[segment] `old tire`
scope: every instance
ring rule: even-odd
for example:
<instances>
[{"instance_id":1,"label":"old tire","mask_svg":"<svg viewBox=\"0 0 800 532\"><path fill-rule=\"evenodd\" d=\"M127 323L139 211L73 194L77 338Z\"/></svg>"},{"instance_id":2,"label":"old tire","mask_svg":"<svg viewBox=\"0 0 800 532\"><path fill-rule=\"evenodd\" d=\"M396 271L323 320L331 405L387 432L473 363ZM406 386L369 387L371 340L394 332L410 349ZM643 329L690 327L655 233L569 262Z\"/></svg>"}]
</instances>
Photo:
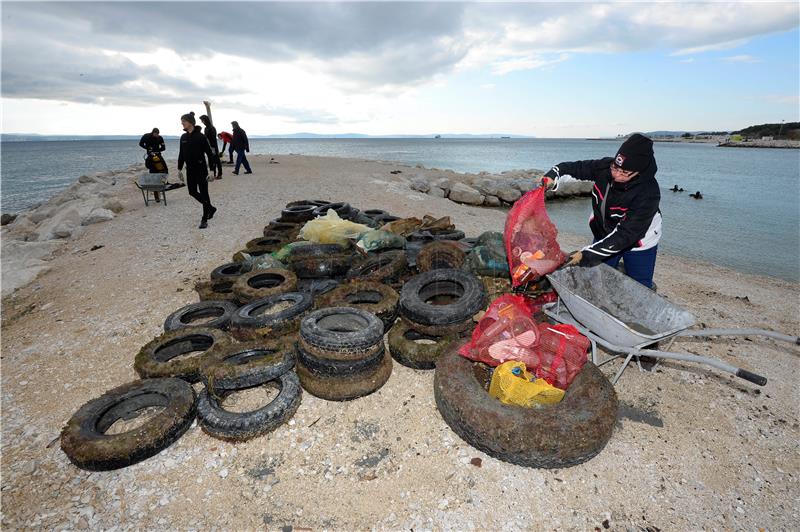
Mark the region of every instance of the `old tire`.
<instances>
[{"instance_id":1,"label":"old tire","mask_svg":"<svg viewBox=\"0 0 800 532\"><path fill-rule=\"evenodd\" d=\"M405 320L401 319L388 334L388 343L391 356L399 363L410 368L426 370L435 368L437 360L448 347L459 339L456 335L440 337L421 334L410 328ZM430 340L436 342L432 344L417 343L417 340Z\"/></svg>"},{"instance_id":2,"label":"old tire","mask_svg":"<svg viewBox=\"0 0 800 532\"><path fill-rule=\"evenodd\" d=\"M405 322L409 329L425 336L441 337L450 336L463 337L471 335L476 325L475 321L471 318L459 323L444 325L426 325L411 321L407 318L403 317L400 319Z\"/></svg>"},{"instance_id":3,"label":"old tire","mask_svg":"<svg viewBox=\"0 0 800 532\"><path fill-rule=\"evenodd\" d=\"M344 276L351 266L353 259L352 255L348 253L341 253L339 254L331 254L323 256L310 255L298 256L290 255L287 261L289 267L299 279L318 279ZM315 246L303 246L296 249L302 249L306 247L316 247Z\"/></svg>"},{"instance_id":4,"label":"old tire","mask_svg":"<svg viewBox=\"0 0 800 532\"><path fill-rule=\"evenodd\" d=\"M317 207L314 211L314 217L325 216L329 210L334 210L340 218L345 219L351 214L352 208L349 203L343 202L339 202L335 203L331 203Z\"/></svg>"},{"instance_id":5,"label":"old tire","mask_svg":"<svg viewBox=\"0 0 800 532\"><path fill-rule=\"evenodd\" d=\"M610 438L616 421L618 404L615 389L595 365L588 361L573 382L560 403L533 408L525 408L503 404L489 395L478 378L472 362L457 354L458 344L446 351L438 360L434 380L434 394L437 406L443 418L453 431L472 446L498 459L523 466L542 468L561 468L585 462L600 452Z\"/></svg>"},{"instance_id":6,"label":"old tire","mask_svg":"<svg viewBox=\"0 0 800 532\"><path fill-rule=\"evenodd\" d=\"M392 282L397 281L406 270L407 266L407 261L405 252L401 250L387 251L371 257L357 265L352 267L347 273L347 278L352 280L375 281L381 283Z\"/></svg>"},{"instance_id":7,"label":"old tire","mask_svg":"<svg viewBox=\"0 0 800 532\"><path fill-rule=\"evenodd\" d=\"M246 255L252 258L254 257L258 257L269 254L281 248L276 248L273 246L257 246L259 247L254 247L242 249L233 254L231 261L236 262L244 262L246 259L245 255Z\"/></svg>"},{"instance_id":8,"label":"old tire","mask_svg":"<svg viewBox=\"0 0 800 532\"><path fill-rule=\"evenodd\" d=\"M286 269L270 268L271 269L257 270L242 275L234 282L233 291L238 300L244 304L275 295L295 291L297 282L297 278L294 273Z\"/></svg>"},{"instance_id":9,"label":"old tire","mask_svg":"<svg viewBox=\"0 0 800 532\"><path fill-rule=\"evenodd\" d=\"M207 360L212 356L215 350L228 345L233 341L229 335L221 330L203 327L190 327L163 333L143 346L135 358L134 369L142 378L160 378L173 377L182 379L191 383L198 382L201 378L203 369ZM175 358L195 352L195 354L178 359Z\"/></svg>"},{"instance_id":10,"label":"old tire","mask_svg":"<svg viewBox=\"0 0 800 532\"><path fill-rule=\"evenodd\" d=\"M207 389L201 392L197 406L198 419L202 429L209 434L220 439L232 441L244 441L272 431L292 417L300 405L302 392L297 375L292 372L287 372L276 379L257 386L274 386L279 388L279 394L266 405L254 411L241 413L228 411L222 408L220 397L211 394ZM224 394L237 393L233 391Z\"/></svg>"},{"instance_id":11,"label":"old tire","mask_svg":"<svg viewBox=\"0 0 800 532\"><path fill-rule=\"evenodd\" d=\"M373 370L379 366L383 359L385 350L382 342L370 349L365 351L359 357L350 357L343 359L339 353L331 353L304 345L301 341L297 346L297 361L306 367L313 374L325 377L330 376L336 376L345 377Z\"/></svg>"},{"instance_id":12,"label":"old tire","mask_svg":"<svg viewBox=\"0 0 800 532\"><path fill-rule=\"evenodd\" d=\"M218 301L229 301L237 305L238 301L233 291L233 280L223 280L221 281L198 281L195 285L195 291L197 292L200 301L205 301L209 300Z\"/></svg>"},{"instance_id":13,"label":"old tire","mask_svg":"<svg viewBox=\"0 0 800 532\"><path fill-rule=\"evenodd\" d=\"M166 378L138 380L128 383L108 391L101 396L86 403L72 416L62 431L60 439L61 447L71 462L79 468L94 471L112 470L128 466L155 455L175 442L192 424L196 413L195 394L191 385L180 379ZM105 434L117 419L132 419L139 410L152 406L163 406L164 409L136 428L119 434Z\"/></svg>"},{"instance_id":14,"label":"old tire","mask_svg":"<svg viewBox=\"0 0 800 532\"><path fill-rule=\"evenodd\" d=\"M320 206L308 204L299 204L288 206L282 210L280 220L286 222L305 222L314 218L315 217L314 210Z\"/></svg>"},{"instance_id":15,"label":"old tire","mask_svg":"<svg viewBox=\"0 0 800 532\"><path fill-rule=\"evenodd\" d=\"M327 351L342 353L355 353L362 352L383 341L384 327L382 321L372 313L360 309L347 307L331 307L314 311L302 320L300 328L300 338L310 346Z\"/></svg>"},{"instance_id":16,"label":"old tire","mask_svg":"<svg viewBox=\"0 0 800 532\"><path fill-rule=\"evenodd\" d=\"M164 330L167 332L183 328L194 327L205 327L225 330L237 308L235 304L229 301L221 301L206 300L187 305L177 310L168 316L164 323ZM193 322L207 317L212 317L213 319L195 324Z\"/></svg>"},{"instance_id":17,"label":"old tire","mask_svg":"<svg viewBox=\"0 0 800 532\"><path fill-rule=\"evenodd\" d=\"M222 265L212 270L210 277L212 281L234 281L241 275L249 272L251 268L250 263L238 262L231 262Z\"/></svg>"},{"instance_id":18,"label":"old tire","mask_svg":"<svg viewBox=\"0 0 800 532\"><path fill-rule=\"evenodd\" d=\"M483 285L473 274L453 269L437 269L414 276L402 287L398 312L412 321L424 325L447 325L466 321L486 306L486 299ZM442 297L451 297L455 299L445 304L433 304L429 301Z\"/></svg>"},{"instance_id":19,"label":"old tire","mask_svg":"<svg viewBox=\"0 0 800 532\"><path fill-rule=\"evenodd\" d=\"M233 315L229 328L231 334L237 339L242 341L257 340L267 337L273 337L295 332L299 329L301 320L312 307L313 299L308 293L291 292L283 294L278 294L254 301L239 308ZM269 311L285 305L289 306L276 312Z\"/></svg>"},{"instance_id":20,"label":"old tire","mask_svg":"<svg viewBox=\"0 0 800 532\"><path fill-rule=\"evenodd\" d=\"M319 297L316 302L316 307L320 308L340 306L346 306L363 309L376 315L384 323L384 331L389 331L397 316L397 307L399 300L399 294L389 286L373 281L362 281L356 280L340 286Z\"/></svg>"},{"instance_id":21,"label":"old tire","mask_svg":"<svg viewBox=\"0 0 800 532\"><path fill-rule=\"evenodd\" d=\"M385 350L380 364L374 369L358 373L348 377L334 376L327 377L315 374L298 361L296 365L296 371L304 390L319 398L331 401L346 401L369 395L382 387L390 377L392 369L392 358Z\"/></svg>"},{"instance_id":22,"label":"old tire","mask_svg":"<svg viewBox=\"0 0 800 532\"><path fill-rule=\"evenodd\" d=\"M424 272L436 269L460 269L464 262L466 256L464 252L460 247L458 243L447 240L429 242L423 246L416 260L417 267L420 272Z\"/></svg>"},{"instance_id":23,"label":"old tire","mask_svg":"<svg viewBox=\"0 0 800 532\"><path fill-rule=\"evenodd\" d=\"M249 343L238 343L219 349L208 360L203 372L203 377L207 388L215 392L219 392L250 387L265 383L279 377L293 368L295 363L295 346L293 341L271 339L262 341Z\"/></svg>"},{"instance_id":24,"label":"old tire","mask_svg":"<svg viewBox=\"0 0 800 532\"><path fill-rule=\"evenodd\" d=\"M451 240L456 241L465 238L464 232L459 230L431 229L426 229L413 232L407 238L408 241L428 241Z\"/></svg>"},{"instance_id":25,"label":"old tire","mask_svg":"<svg viewBox=\"0 0 800 532\"><path fill-rule=\"evenodd\" d=\"M270 234L255 238L249 241L245 245L245 249L269 249L271 253L280 249L290 241L285 235L276 235Z\"/></svg>"}]
</instances>

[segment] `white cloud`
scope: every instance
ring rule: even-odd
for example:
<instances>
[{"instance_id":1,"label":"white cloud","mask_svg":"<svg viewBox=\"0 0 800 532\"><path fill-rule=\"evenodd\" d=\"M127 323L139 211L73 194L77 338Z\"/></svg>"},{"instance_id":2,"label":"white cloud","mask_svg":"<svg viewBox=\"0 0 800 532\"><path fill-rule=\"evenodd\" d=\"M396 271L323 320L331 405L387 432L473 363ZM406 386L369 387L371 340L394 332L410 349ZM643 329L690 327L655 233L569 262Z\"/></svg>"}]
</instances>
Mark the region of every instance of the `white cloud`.
<instances>
[{"instance_id":1,"label":"white cloud","mask_svg":"<svg viewBox=\"0 0 800 532\"><path fill-rule=\"evenodd\" d=\"M761 62L761 60L750 55L746 54L742 54L740 55L731 56L727 57L721 59L724 61L730 63L757 63Z\"/></svg>"},{"instance_id":2,"label":"white cloud","mask_svg":"<svg viewBox=\"0 0 800 532\"><path fill-rule=\"evenodd\" d=\"M559 56L552 59L547 59L540 56L532 55L501 60L491 65L492 72L497 75L501 75L520 70L531 70L566 61L570 56L567 54L559 54Z\"/></svg>"}]
</instances>

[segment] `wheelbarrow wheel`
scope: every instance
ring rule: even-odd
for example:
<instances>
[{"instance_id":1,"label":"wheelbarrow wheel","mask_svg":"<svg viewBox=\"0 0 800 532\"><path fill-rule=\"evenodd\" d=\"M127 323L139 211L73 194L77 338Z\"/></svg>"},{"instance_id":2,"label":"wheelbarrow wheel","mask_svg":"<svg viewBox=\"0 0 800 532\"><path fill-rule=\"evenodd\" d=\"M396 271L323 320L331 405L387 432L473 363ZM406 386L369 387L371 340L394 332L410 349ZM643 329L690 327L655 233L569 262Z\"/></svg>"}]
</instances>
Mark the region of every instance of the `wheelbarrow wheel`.
<instances>
[{"instance_id":1,"label":"wheelbarrow wheel","mask_svg":"<svg viewBox=\"0 0 800 532\"><path fill-rule=\"evenodd\" d=\"M523 466L541 468L560 468L582 463L597 455L610 439L617 416L618 401L613 387L595 365L588 361L574 380L560 403L532 408L505 405L489 395L484 386L489 377L488 367L458 355L459 344L455 344L437 359L434 381L434 393L437 406L444 420L457 435L474 447L498 459Z\"/></svg>"}]
</instances>

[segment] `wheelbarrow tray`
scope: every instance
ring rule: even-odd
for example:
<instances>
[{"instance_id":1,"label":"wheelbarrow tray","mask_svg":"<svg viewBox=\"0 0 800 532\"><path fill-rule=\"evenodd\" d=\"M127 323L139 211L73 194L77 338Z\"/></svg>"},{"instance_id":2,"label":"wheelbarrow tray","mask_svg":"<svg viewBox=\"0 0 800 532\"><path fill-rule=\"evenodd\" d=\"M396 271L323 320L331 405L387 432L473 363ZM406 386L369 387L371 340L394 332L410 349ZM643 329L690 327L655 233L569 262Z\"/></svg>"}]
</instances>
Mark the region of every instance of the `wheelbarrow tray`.
<instances>
[{"instance_id":1,"label":"wheelbarrow tray","mask_svg":"<svg viewBox=\"0 0 800 532\"><path fill-rule=\"evenodd\" d=\"M561 268L547 276L562 302L572 316L582 325L610 343L623 347L638 348L658 342L694 325L697 321L692 314L659 295L621 272L605 264L590 268L578 267Z\"/></svg>"}]
</instances>

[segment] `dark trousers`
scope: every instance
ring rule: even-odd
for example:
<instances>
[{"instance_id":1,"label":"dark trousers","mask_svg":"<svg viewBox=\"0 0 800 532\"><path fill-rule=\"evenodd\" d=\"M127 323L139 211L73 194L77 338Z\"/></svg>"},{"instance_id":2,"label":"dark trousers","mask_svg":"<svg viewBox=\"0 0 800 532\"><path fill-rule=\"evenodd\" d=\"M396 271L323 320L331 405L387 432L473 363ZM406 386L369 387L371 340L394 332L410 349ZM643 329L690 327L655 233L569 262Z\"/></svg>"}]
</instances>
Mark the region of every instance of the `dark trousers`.
<instances>
[{"instance_id":1,"label":"dark trousers","mask_svg":"<svg viewBox=\"0 0 800 532\"><path fill-rule=\"evenodd\" d=\"M245 165L244 166L246 172L251 172L251 169L249 163L246 158L245 151L243 150L236 150L237 157L234 172L238 173L241 165Z\"/></svg>"},{"instance_id":2,"label":"dark trousers","mask_svg":"<svg viewBox=\"0 0 800 532\"><path fill-rule=\"evenodd\" d=\"M187 189L190 195L196 200L203 205L203 218L207 218L212 206L210 200L208 189L207 175L198 175L187 170L187 180L186 178Z\"/></svg>"},{"instance_id":3,"label":"dark trousers","mask_svg":"<svg viewBox=\"0 0 800 532\"><path fill-rule=\"evenodd\" d=\"M221 153L217 151L216 151L215 147L212 147L212 150L215 151L214 160L213 158L213 163L216 168L216 176L222 177L222 172Z\"/></svg>"},{"instance_id":4,"label":"dark trousers","mask_svg":"<svg viewBox=\"0 0 800 532\"><path fill-rule=\"evenodd\" d=\"M658 245L646 250L638 251L629 250L615 255L603 262L616 269L621 259L624 260L625 273L630 277L649 288L653 288L653 276L655 267Z\"/></svg>"}]
</instances>

